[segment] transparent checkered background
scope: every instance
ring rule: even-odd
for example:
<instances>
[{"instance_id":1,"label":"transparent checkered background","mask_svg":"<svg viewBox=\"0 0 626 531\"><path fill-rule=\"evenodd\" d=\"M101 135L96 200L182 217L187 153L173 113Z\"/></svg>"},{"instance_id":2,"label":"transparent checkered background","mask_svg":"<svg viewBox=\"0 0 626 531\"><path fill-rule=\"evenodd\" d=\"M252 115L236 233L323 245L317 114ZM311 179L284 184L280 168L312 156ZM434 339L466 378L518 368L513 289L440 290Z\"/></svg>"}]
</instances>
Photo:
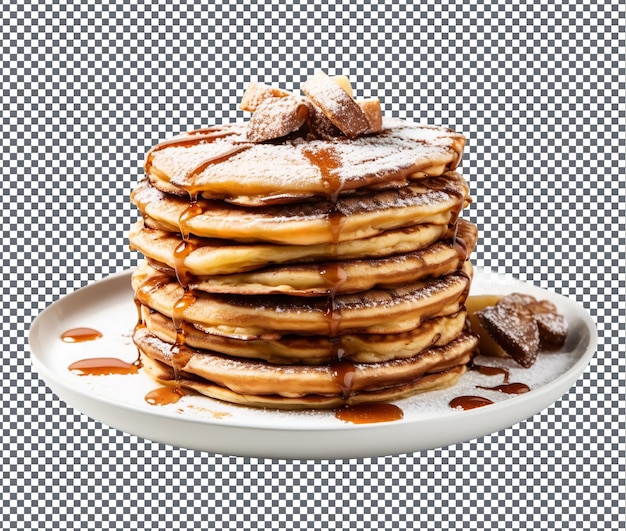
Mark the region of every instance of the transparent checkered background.
<instances>
[{"instance_id":1,"label":"transparent checkered background","mask_svg":"<svg viewBox=\"0 0 626 531\"><path fill-rule=\"evenodd\" d=\"M185 2L126 2L2 0L2 304L3 322L2 405L2 529L198 529L202 527L288 529L625 529L626 183L626 7L620 0L589 6L589 2L433 1L406 7L402 1L284 2L226 0L214 6ZM462 169L470 183L475 201L466 215L479 224L482 236L474 261L569 296L585 306L597 322L601 344L589 368L566 396L534 417L501 432L480 439L422 453L347 461L276 461L212 455L157 444L105 427L61 403L30 368L26 336L30 323L40 311L66 293L137 263L124 238L135 215L127 196L140 175L144 154L152 144L177 132L239 117L236 104L249 79L295 88L318 68L348 74L361 95L380 95L386 113L454 127L470 138Z\"/></svg>"}]
</instances>

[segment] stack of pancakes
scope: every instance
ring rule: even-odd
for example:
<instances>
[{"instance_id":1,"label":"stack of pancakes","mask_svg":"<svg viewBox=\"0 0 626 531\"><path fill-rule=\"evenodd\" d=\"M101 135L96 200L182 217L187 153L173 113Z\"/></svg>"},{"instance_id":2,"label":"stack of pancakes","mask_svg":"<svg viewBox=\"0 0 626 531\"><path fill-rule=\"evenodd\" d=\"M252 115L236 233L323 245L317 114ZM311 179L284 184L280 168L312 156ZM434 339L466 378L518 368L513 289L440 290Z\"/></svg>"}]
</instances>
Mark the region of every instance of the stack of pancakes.
<instances>
[{"instance_id":1,"label":"stack of pancakes","mask_svg":"<svg viewBox=\"0 0 626 531\"><path fill-rule=\"evenodd\" d=\"M145 166L146 176L133 191L132 200L143 216L130 230L130 244L147 258L133 273L132 284L141 317L133 335L145 370L160 383L193 389L210 397L239 404L277 408L332 408L347 404L395 400L420 392L452 386L464 372L476 346L476 339L467 328L464 303L470 288L472 269L468 258L477 240L476 226L458 217L469 201L467 182L455 171L463 153L464 137L447 129L387 119L372 132L328 135L312 129L317 106L308 98L273 92L266 99L287 109L290 97L306 106L304 123L277 138L259 141L251 133L252 121L187 132L157 145L148 154Z\"/></svg>"}]
</instances>

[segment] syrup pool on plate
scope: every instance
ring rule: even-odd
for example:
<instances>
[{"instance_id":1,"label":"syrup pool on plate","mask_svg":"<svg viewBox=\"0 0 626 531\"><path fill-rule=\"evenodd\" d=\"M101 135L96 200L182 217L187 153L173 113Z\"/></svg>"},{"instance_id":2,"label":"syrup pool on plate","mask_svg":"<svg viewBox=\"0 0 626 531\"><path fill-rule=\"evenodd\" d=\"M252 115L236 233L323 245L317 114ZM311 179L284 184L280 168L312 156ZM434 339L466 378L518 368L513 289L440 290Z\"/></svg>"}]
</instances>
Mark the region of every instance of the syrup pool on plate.
<instances>
[{"instance_id":1,"label":"syrup pool on plate","mask_svg":"<svg viewBox=\"0 0 626 531\"><path fill-rule=\"evenodd\" d=\"M371 423L388 422L402 419L404 415L402 409L393 404L380 402L372 402L346 406L335 410L335 417L340 420L356 424L364 424Z\"/></svg>"},{"instance_id":2,"label":"syrup pool on plate","mask_svg":"<svg viewBox=\"0 0 626 531\"><path fill-rule=\"evenodd\" d=\"M61 338L63 342L70 343L79 343L93 340L98 339L102 337L102 333L92 328L86 327L78 327L67 330L61 334Z\"/></svg>"}]
</instances>

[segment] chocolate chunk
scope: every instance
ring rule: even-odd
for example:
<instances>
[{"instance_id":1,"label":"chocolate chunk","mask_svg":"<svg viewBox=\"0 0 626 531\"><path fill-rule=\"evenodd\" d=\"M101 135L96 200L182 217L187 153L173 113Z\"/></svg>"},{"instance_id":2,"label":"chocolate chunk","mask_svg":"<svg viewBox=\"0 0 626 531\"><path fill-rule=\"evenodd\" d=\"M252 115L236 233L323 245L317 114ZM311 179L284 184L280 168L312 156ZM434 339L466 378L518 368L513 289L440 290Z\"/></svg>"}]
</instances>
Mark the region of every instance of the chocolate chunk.
<instances>
[{"instance_id":1,"label":"chocolate chunk","mask_svg":"<svg viewBox=\"0 0 626 531\"><path fill-rule=\"evenodd\" d=\"M329 120L323 112L310 102L309 103L309 126L311 134L316 138L328 140L329 139L342 136L342 132Z\"/></svg>"},{"instance_id":2,"label":"chocolate chunk","mask_svg":"<svg viewBox=\"0 0 626 531\"><path fill-rule=\"evenodd\" d=\"M523 311L518 311L513 307L498 305L485 308L477 313L480 323L489 334L504 350L508 354L522 366L527 368L533 365L538 354L540 341L538 325L533 318L529 318Z\"/></svg>"},{"instance_id":3,"label":"chocolate chunk","mask_svg":"<svg viewBox=\"0 0 626 531\"><path fill-rule=\"evenodd\" d=\"M265 101L269 99L288 97L291 93L282 89L266 85L261 83L253 82L248 87L242 97L239 107L243 110L253 112Z\"/></svg>"},{"instance_id":4,"label":"chocolate chunk","mask_svg":"<svg viewBox=\"0 0 626 531\"><path fill-rule=\"evenodd\" d=\"M320 71L310 78L302 85L301 89L335 126L349 138L354 138L368 131L370 124L364 112L349 94L326 74Z\"/></svg>"},{"instance_id":5,"label":"chocolate chunk","mask_svg":"<svg viewBox=\"0 0 626 531\"><path fill-rule=\"evenodd\" d=\"M307 120L309 114L307 104L302 98L295 96L286 96L286 97L266 99L259 104L248 123L247 138L253 142L262 142L283 137L291 133L299 130Z\"/></svg>"},{"instance_id":6,"label":"chocolate chunk","mask_svg":"<svg viewBox=\"0 0 626 531\"><path fill-rule=\"evenodd\" d=\"M530 311L526 311L529 306L538 302L533 296L521 293L512 293L502 298L497 304L502 307L506 308L510 308L516 310L516 311L525 313L530 316L531 315Z\"/></svg>"},{"instance_id":7,"label":"chocolate chunk","mask_svg":"<svg viewBox=\"0 0 626 531\"><path fill-rule=\"evenodd\" d=\"M562 315L553 313L540 313L534 316L537 323L542 344L545 344L553 346L559 346L564 345L568 330L568 323Z\"/></svg>"}]
</instances>

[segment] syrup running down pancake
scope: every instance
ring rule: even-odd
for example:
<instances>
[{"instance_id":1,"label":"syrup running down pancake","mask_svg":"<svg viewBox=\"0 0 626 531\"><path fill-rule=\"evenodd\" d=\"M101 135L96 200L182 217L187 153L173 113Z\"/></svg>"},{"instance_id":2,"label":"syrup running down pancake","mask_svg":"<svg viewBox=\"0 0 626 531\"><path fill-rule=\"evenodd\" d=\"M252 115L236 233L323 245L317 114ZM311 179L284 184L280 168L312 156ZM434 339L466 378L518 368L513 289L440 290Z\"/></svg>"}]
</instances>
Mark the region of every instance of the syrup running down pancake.
<instances>
[{"instance_id":1,"label":"syrup running down pancake","mask_svg":"<svg viewBox=\"0 0 626 531\"><path fill-rule=\"evenodd\" d=\"M145 176L130 196L142 217L130 228L130 245L146 257L131 277L139 318L133 337L146 372L161 384L192 389L211 398L248 406L294 409L339 407L348 404L397 400L456 384L476 350L477 338L469 331L465 303L473 277L470 257L478 238L476 227L459 216L471 202L468 184L457 171L465 144L464 136L449 129L382 117L379 99L355 100L343 81L318 73L302 87L302 95L253 83L242 99L242 109L254 113L248 122L222 125L184 133L152 147L145 160Z\"/></svg>"}]
</instances>

